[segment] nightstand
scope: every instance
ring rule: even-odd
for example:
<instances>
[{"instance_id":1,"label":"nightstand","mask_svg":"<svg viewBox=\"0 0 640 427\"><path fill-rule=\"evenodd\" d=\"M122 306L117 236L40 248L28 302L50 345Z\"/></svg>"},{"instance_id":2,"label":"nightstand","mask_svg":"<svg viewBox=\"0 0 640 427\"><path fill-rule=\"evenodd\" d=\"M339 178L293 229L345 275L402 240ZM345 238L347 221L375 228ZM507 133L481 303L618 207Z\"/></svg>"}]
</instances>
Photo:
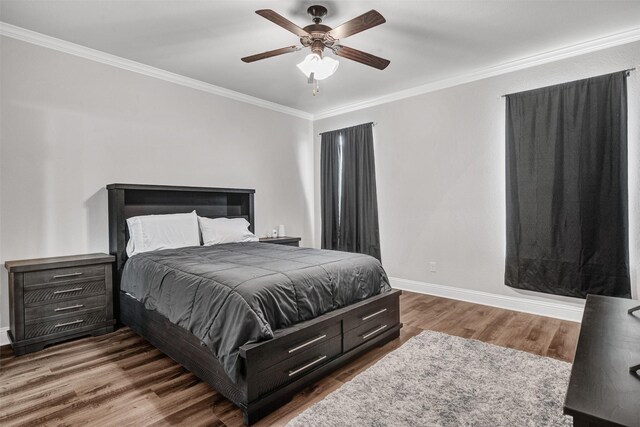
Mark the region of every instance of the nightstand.
<instances>
[{"instance_id":1,"label":"nightstand","mask_svg":"<svg viewBox=\"0 0 640 427\"><path fill-rule=\"evenodd\" d=\"M7 332L15 355L21 355L39 350L50 344L85 335L100 335L114 331L112 283L112 267L115 257L105 254L91 254L15 261L6 261L5 266L9 275L10 330Z\"/></svg>"},{"instance_id":2,"label":"nightstand","mask_svg":"<svg viewBox=\"0 0 640 427\"><path fill-rule=\"evenodd\" d=\"M285 236L281 237L264 237L259 239L260 242L265 243L270 243L291 246L299 246L299 242L301 241L301 237L292 237Z\"/></svg>"}]
</instances>

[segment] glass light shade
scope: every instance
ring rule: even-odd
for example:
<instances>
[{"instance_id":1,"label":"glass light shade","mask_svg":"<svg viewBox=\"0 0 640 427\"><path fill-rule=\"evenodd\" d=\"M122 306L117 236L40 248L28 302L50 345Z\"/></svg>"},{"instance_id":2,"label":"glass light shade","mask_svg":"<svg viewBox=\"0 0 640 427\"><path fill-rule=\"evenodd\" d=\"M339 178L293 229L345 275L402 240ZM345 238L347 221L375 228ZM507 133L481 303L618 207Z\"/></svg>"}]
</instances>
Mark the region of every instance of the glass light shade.
<instances>
[{"instance_id":1,"label":"glass light shade","mask_svg":"<svg viewBox=\"0 0 640 427\"><path fill-rule=\"evenodd\" d=\"M309 78L310 74L314 73L315 80L323 80L330 76L338 69L339 61L329 57L320 58L320 56L314 53L305 56L307 57L300 63L296 66Z\"/></svg>"}]
</instances>

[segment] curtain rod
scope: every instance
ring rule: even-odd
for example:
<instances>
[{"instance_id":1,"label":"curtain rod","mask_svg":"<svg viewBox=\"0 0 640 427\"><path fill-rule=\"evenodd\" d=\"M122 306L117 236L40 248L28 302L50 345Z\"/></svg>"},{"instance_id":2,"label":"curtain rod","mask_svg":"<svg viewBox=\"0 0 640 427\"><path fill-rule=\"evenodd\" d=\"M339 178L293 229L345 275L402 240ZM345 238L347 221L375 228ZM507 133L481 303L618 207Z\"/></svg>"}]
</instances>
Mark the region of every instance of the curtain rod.
<instances>
[{"instance_id":1,"label":"curtain rod","mask_svg":"<svg viewBox=\"0 0 640 427\"><path fill-rule=\"evenodd\" d=\"M618 72L626 72L628 76L630 72L636 70L636 67L631 67L633 68L625 69ZM503 98L507 96L520 92L516 92L514 93L508 94L504 94L499 97ZM610 73L608 74L612 74L614 73ZM534 88L533 90L535 90Z\"/></svg>"},{"instance_id":2,"label":"curtain rod","mask_svg":"<svg viewBox=\"0 0 640 427\"><path fill-rule=\"evenodd\" d=\"M368 122L357 125L351 126L350 126L338 129L322 132L318 134L320 136L325 133L331 132L340 131L353 127L358 126L369 124L371 124L375 127L377 124L377 122Z\"/></svg>"}]
</instances>

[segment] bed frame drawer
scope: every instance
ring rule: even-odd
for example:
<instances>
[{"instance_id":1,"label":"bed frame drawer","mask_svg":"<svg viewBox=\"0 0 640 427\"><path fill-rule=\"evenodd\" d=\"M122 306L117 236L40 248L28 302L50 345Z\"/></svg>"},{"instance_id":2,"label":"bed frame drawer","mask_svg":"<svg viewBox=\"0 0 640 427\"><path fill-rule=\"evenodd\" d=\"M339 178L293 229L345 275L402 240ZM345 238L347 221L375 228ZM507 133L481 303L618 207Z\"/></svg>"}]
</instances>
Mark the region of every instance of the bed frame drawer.
<instances>
[{"instance_id":1,"label":"bed frame drawer","mask_svg":"<svg viewBox=\"0 0 640 427\"><path fill-rule=\"evenodd\" d=\"M90 279L104 280L105 273L105 269L103 265L91 265L89 266L82 266L66 268L51 269L24 273L24 286L27 287L40 284L65 282L80 279Z\"/></svg>"},{"instance_id":2,"label":"bed frame drawer","mask_svg":"<svg viewBox=\"0 0 640 427\"><path fill-rule=\"evenodd\" d=\"M391 329L399 323L399 312L394 308L389 308L389 309L375 316L368 319L355 328L345 332L344 336L343 345L345 352L350 350L374 338L378 335L386 331Z\"/></svg>"},{"instance_id":3,"label":"bed frame drawer","mask_svg":"<svg viewBox=\"0 0 640 427\"><path fill-rule=\"evenodd\" d=\"M322 344L337 336L341 336L342 330L342 324L338 318L329 322L323 322L315 325L309 328L300 328L299 332L280 337L278 331L276 331L272 340L262 343L260 358L252 361L255 362L253 369L257 372L267 370L278 363L295 357L312 347Z\"/></svg>"},{"instance_id":4,"label":"bed frame drawer","mask_svg":"<svg viewBox=\"0 0 640 427\"><path fill-rule=\"evenodd\" d=\"M287 359L264 371L260 374L263 379L258 385L258 394L263 395L268 392L277 388L284 384L302 377L315 369L327 363L342 352L342 337L339 335L315 345L305 350L294 356Z\"/></svg>"},{"instance_id":5,"label":"bed frame drawer","mask_svg":"<svg viewBox=\"0 0 640 427\"><path fill-rule=\"evenodd\" d=\"M347 314L344 319L343 324L343 330L346 332L386 316L390 313L398 310L398 302L397 298L392 298L388 297L379 299L376 303L364 306Z\"/></svg>"}]
</instances>

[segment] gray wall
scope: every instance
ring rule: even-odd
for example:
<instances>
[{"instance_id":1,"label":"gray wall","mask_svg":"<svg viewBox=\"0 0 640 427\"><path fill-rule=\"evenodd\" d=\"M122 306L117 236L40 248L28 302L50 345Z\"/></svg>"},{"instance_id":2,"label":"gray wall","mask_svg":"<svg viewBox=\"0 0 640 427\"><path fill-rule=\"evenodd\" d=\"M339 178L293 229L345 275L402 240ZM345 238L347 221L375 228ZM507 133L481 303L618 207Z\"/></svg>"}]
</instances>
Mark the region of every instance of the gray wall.
<instances>
[{"instance_id":1,"label":"gray wall","mask_svg":"<svg viewBox=\"0 0 640 427\"><path fill-rule=\"evenodd\" d=\"M316 217L317 243L320 231L319 170L319 132L371 121L378 122L374 129L382 257L383 263L389 275L394 277L503 295L578 304L578 300L510 289L503 284L505 246L505 201L504 100L500 95L564 82L626 69L640 64L640 42L625 45L405 99L314 122L315 153ZM629 117L629 165L630 255L634 297L639 297L640 238L640 70L632 73L628 81ZM429 261L437 261L437 273L429 272Z\"/></svg>"},{"instance_id":2,"label":"gray wall","mask_svg":"<svg viewBox=\"0 0 640 427\"><path fill-rule=\"evenodd\" d=\"M255 188L256 230L259 236L279 224L285 224L289 234L302 236L304 244L313 245L313 176L312 125L309 121L181 86L9 38L0 38L1 48L0 67L0 261L91 252L108 252L107 194L104 185L114 182ZM0 276L0 327L8 326L7 276L5 270Z\"/></svg>"}]
</instances>

